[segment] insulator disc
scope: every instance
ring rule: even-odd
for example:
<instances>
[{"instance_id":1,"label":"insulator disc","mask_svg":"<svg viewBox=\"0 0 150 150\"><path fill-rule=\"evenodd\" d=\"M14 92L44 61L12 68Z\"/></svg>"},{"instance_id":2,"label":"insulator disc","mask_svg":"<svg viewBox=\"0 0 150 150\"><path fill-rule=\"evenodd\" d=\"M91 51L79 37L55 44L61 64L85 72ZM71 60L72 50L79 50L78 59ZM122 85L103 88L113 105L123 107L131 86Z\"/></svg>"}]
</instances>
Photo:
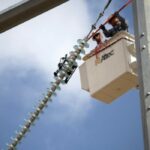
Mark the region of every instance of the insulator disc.
<instances>
[{"instance_id":1,"label":"insulator disc","mask_svg":"<svg viewBox=\"0 0 150 150\"><path fill-rule=\"evenodd\" d=\"M89 48L89 44L84 40L83 39L79 39L78 38L77 43L83 45L87 48Z\"/></svg>"}]
</instances>

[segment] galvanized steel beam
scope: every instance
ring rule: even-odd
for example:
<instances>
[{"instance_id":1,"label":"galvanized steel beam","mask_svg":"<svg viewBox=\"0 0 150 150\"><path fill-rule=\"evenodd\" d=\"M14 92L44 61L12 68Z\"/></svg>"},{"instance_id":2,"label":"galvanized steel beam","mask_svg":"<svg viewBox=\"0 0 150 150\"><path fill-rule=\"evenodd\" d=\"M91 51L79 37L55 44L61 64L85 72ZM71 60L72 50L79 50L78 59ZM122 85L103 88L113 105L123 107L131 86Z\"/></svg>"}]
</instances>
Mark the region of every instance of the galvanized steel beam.
<instances>
[{"instance_id":1,"label":"galvanized steel beam","mask_svg":"<svg viewBox=\"0 0 150 150\"><path fill-rule=\"evenodd\" d=\"M8 30L9 29L18 25L34 17L43 13L48 10L53 8L69 0L25 0L5 10L0 12L0 33L1 33Z\"/></svg>"},{"instance_id":2,"label":"galvanized steel beam","mask_svg":"<svg viewBox=\"0 0 150 150\"><path fill-rule=\"evenodd\" d=\"M150 25L150 0L133 0L133 11L134 19L135 37L136 41L137 57L138 67L139 83L140 89L141 107L143 132L144 146L144 150L150 150L150 27L149 29Z\"/></svg>"}]
</instances>

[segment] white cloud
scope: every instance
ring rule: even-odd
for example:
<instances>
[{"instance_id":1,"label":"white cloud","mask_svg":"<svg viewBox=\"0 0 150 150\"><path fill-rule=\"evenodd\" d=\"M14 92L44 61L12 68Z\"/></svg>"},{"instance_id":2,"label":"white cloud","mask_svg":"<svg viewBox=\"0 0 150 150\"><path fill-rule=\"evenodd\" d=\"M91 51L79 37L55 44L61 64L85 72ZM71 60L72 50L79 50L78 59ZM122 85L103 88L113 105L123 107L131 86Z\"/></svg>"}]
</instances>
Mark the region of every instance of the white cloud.
<instances>
[{"instance_id":1,"label":"white cloud","mask_svg":"<svg viewBox=\"0 0 150 150\"><path fill-rule=\"evenodd\" d=\"M88 30L89 24L89 18L87 14L86 5L83 1L75 0L66 3L39 16L1 35L0 40L2 44L0 51L0 58L2 62L3 60L5 65L9 65L8 59L14 63L16 62L18 65L18 62L29 67L34 67L40 69L46 73L48 73L50 69L53 71L55 70L60 57L64 56L64 55L70 51L78 38L82 38ZM82 14L80 11L77 10L82 10Z\"/></svg>"},{"instance_id":2,"label":"white cloud","mask_svg":"<svg viewBox=\"0 0 150 150\"><path fill-rule=\"evenodd\" d=\"M51 77L56 69L57 69L57 65L61 56L62 57L67 53L73 49L72 47L76 44L76 40L85 36L88 31L90 26L89 17L87 10L86 4L84 0L72 0L35 18L25 23L2 34L1 33L0 41L1 45L0 52L0 73L6 71L9 67L13 67L17 68L18 66L26 69L25 72L32 68L39 70L43 72L43 76L49 81L47 77L48 77L51 72ZM65 105L68 111L69 115L78 116L82 113L90 108L90 104L86 94L82 96L82 92L80 86L79 73L77 72L71 80L69 84L64 87L63 94L69 96L61 96L63 97L59 104L61 105ZM76 99L69 99L73 94L78 94Z\"/></svg>"}]
</instances>

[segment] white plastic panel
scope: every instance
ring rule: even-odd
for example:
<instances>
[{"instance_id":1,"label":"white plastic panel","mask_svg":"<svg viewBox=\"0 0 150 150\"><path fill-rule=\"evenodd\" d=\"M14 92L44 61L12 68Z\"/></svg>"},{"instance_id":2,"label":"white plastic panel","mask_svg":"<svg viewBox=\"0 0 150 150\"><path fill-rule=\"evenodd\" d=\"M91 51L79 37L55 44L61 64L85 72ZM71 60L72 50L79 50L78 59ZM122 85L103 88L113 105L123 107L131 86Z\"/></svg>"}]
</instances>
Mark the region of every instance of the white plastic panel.
<instances>
[{"instance_id":1,"label":"white plastic panel","mask_svg":"<svg viewBox=\"0 0 150 150\"><path fill-rule=\"evenodd\" d=\"M83 89L87 89L88 86L89 90L89 91L92 97L103 101L107 103L109 103L116 99L132 88L136 87L138 83L137 81L136 68L136 59L131 52L133 52L128 50L129 45L132 45L134 44L134 40L129 34L129 37L127 32L122 32L117 36L115 36L112 40L111 38L110 46L105 50L99 53L98 56L100 60L99 64L95 65L96 56L93 56L86 60L86 63L80 68L81 80L81 84Z\"/></svg>"}]
</instances>

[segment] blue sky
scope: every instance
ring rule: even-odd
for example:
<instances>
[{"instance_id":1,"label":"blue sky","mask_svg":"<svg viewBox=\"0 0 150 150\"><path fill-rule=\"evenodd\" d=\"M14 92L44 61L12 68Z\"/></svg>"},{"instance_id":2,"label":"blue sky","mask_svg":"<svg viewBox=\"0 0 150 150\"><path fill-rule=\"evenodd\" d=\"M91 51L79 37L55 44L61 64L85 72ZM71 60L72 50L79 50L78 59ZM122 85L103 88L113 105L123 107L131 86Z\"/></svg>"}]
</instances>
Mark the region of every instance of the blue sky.
<instances>
[{"instance_id":1,"label":"blue sky","mask_svg":"<svg viewBox=\"0 0 150 150\"><path fill-rule=\"evenodd\" d=\"M83 38L90 28L90 26L95 19L102 8L107 0L72 0L64 4L33 19L0 35L0 42L1 46L0 51L0 88L1 86L0 95L0 148L6 149L5 144L10 142L10 137L15 135L15 130L19 130L24 121L34 109L38 102L43 96L50 84L53 79L53 73L57 68L58 59L70 51L78 38ZM79 72L78 69L68 84L62 87L62 89L49 105L48 107L36 122L29 133L26 136L18 147L19 150L75 150L143 150L143 143L141 122L139 94L138 90L132 90L116 100L111 104L105 104L90 97L89 93L81 90L80 85ZM110 7L106 12L106 16L101 20L103 21L112 13L126 2L126 0L114 0ZM125 16L130 26L129 31L133 33L132 11L130 6L120 14ZM94 45L92 41L89 44Z\"/></svg>"}]
</instances>

